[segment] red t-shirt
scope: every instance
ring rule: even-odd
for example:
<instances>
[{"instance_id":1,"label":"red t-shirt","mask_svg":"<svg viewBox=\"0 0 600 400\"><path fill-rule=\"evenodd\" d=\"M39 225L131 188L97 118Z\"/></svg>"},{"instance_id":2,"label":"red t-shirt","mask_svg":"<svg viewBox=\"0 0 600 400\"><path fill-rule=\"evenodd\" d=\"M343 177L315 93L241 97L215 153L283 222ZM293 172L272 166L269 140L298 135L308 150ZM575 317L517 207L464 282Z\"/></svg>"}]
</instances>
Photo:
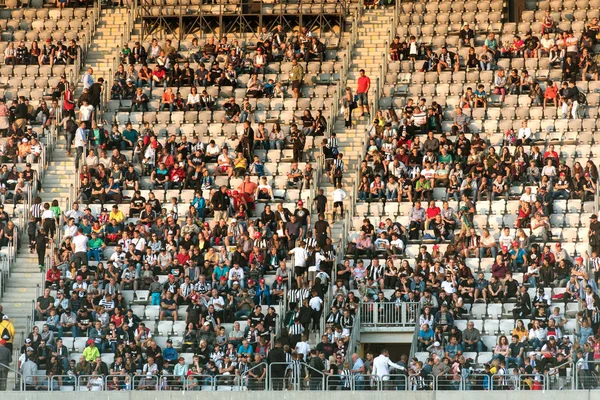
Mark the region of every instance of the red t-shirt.
<instances>
[{"instance_id":1,"label":"red t-shirt","mask_svg":"<svg viewBox=\"0 0 600 400\"><path fill-rule=\"evenodd\" d=\"M362 77L360 77L358 78L358 82L357 93L363 93L367 92L367 90L370 84L370 78L366 76Z\"/></svg>"},{"instance_id":2,"label":"red t-shirt","mask_svg":"<svg viewBox=\"0 0 600 400\"><path fill-rule=\"evenodd\" d=\"M434 208L428 207L426 211L427 218L433 219L436 216L441 213L441 211L439 207L432 207Z\"/></svg>"}]
</instances>

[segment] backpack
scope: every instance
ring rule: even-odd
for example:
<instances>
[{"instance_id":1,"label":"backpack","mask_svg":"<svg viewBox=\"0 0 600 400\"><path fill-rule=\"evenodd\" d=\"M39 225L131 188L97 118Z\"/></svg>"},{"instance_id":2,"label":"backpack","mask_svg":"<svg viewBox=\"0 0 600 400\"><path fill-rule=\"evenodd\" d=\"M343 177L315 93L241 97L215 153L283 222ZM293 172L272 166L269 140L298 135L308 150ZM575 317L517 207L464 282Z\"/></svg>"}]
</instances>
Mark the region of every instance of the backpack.
<instances>
[{"instance_id":1,"label":"backpack","mask_svg":"<svg viewBox=\"0 0 600 400\"><path fill-rule=\"evenodd\" d=\"M2 335L0 335L0 339L7 341L9 341L11 340L11 336L9 331L5 325L3 328Z\"/></svg>"},{"instance_id":2,"label":"backpack","mask_svg":"<svg viewBox=\"0 0 600 400\"><path fill-rule=\"evenodd\" d=\"M586 96L583 92L579 91L578 90L577 98L577 102L582 105L586 105L587 104L587 100Z\"/></svg>"}]
</instances>

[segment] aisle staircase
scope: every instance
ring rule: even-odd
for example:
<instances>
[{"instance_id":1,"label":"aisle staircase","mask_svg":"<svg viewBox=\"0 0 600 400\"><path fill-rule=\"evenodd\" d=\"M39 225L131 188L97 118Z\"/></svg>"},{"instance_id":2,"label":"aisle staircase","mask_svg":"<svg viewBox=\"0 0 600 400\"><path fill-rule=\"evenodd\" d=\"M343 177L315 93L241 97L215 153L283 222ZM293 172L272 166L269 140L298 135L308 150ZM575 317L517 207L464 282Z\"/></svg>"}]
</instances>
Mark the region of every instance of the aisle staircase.
<instances>
[{"instance_id":1,"label":"aisle staircase","mask_svg":"<svg viewBox=\"0 0 600 400\"><path fill-rule=\"evenodd\" d=\"M101 77L108 83L110 74L116 72L113 70L119 62L118 58L115 65L114 60L119 53L124 41L128 40L130 33L126 31L128 30L130 9L122 7L121 8L103 9L100 16L100 20L85 60L83 67L82 76L89 66L93 69L93 77L94 81ZM81 89L81 85L79 85L79 92ZM110 90L110 88L105 87L105 89Z\"/></svg>"},{"instance_id":2,"label":"aisle staircase","mask_svg":"<svg viewBox=\"0 0 600 400\"><path fill-rule=\"evenodd\" d=\"M369 92L369 100L372 104L375 97L376 79L380 73L382 49L388 36L388 31L391 27L388 9L382 10L365 10L358 29L358 39L351 54L346 83L341 88L350 87L355 95L360 70L365 69L365 75L371 79L371 88ZM353 127L346 129L343 115L338 115L334 127L334 131L338 140L338 151L343 154L346 171L344 175L342 185L348 196L344 203L345 212L351 210L351 204L357 200L352 198L353 184L358 184L356 176L363 156L363 140L365 136L365 132L372 121L373 115L361 116L358 108L353 113ZM327 176L323 174L319 187L323 188L331 206L333 205L331 194L335 189ZM347 234L339 221L332 226L332 235L334 239L340 238ZM344 89L339 94L341 98L345 93ZM331 213L327 216L331 219Z\"/></svg>"}]
</instances>

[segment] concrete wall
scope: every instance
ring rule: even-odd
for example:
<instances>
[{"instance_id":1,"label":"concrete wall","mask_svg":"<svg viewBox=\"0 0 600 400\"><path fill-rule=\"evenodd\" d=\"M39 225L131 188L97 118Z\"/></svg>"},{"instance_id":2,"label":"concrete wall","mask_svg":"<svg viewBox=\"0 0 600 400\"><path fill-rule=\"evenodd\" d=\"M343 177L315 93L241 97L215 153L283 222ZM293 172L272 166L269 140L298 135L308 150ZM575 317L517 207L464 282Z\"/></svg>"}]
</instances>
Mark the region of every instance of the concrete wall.
<instances>
[{"instance_id":1,"label":"concrete wall","mask_svg":"<svg viewBox=\"0 0 600 400\"><path fill-rule=\"evenodd\" d=\"M209 396L216 400L306 400L308 396L314 400L363 400L368 393L339 391L327 392L217 392L212 393L206 392L170 392L166 391L162 392L141 391L137 392L114 392L6 392L2 394L2 399L17 400L152 400L204 400ZM398 400L400 396L414 400L479 400L483 394L487 400L526 400L533 394L527 391L522 392L508 391L491 391L481 392L473 391L415 392L378 392L375 396L377 400ZM549 391L542 393L537 391L536 396L543 396L544 400L563 400L567 398L581 400L600 400L600 391Z\"/></svg>"}]
</instances>

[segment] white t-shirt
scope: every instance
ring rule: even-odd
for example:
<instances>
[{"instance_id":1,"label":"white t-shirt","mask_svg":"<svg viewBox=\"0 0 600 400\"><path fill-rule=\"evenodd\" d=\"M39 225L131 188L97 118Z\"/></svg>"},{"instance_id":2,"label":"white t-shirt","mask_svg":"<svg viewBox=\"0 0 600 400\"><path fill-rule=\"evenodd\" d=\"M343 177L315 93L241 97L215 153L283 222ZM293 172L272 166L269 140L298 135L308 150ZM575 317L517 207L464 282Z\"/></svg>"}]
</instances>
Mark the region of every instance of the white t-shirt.
<instances>
[{"instance_id":1,"label":"white t-shirt","mask_svg":"<svg viewBox=\"0 0 600 400\"><path fill-rule=\"evenodd\" d=\"M332 194L334 203L335 202L343 202L343 201L347 196L344 190L342 189L335 189Z\"/></svg>"},{"instance_id":2,"label":"white t-shirt","mask_svg":"<svg viewBox=\"0 0 600 400\"><path fill-rule=\"evenodd\" d=\"M42 220L47 219L53 219L55 218L55 214L52 210L48 209L49 210L44 210L44 212L42 214Z\"/></svg>"},{"instance_id":3,"label":"white t-shirt","mask_svg":"<svg viewBox=\"0 0 600 400\"><path fill-rule=\"evenodd\" d=\"M297 247L289 251L294 255L294 266L299 267L305 267L308 256L306 249L298 247Z\"/></svg>"},{"instance_id":4,"label":"white t-shirt","mask_svg":"<svg viewBox=\"0 0 600 400\"><path fill-rule=\"evenodd\" d=\"M309 300L309 305L313 310L317 311L317 312L321 310L322 302L322 300L317 296L313 297Z\"/></svg>"},{"instance_id":5,"label":"white t-shirt","mask_svg":"<svg viewBox=\"0 0 600 400\"><path fill-rule=\"evenodd\" d=\"M92 105L88 104L87 106L82 105L80 108L81 117L81 121L89 121L94 110L94 108Z\"/></svg>"},{"instance_id":6,"label":"white t-shirt","mask_svg":"<svg viewBox=\"0 0 600 400\"><path fill-rule=\"evenodd\" d=\"M514 239L510 234L507 236L506 237L503 233L499 238L498 241L500 245L500 247L506 246L509 248L513 247L512 246L512 242L514 241Z\"/></svg>"},{"instance_id":7,"label":"white t-shirt","mask_svg":"<svg viewBox=\"0 0 600 400\"><path fill-rule=\"evenodd\" d=\"M75 253L82 252L86 252L87 254L87 248L88 240L87 236L83 235L84 234L80 234L75 236L72 240L75 247Z\"/></svg>"},{"instance_id":8,"label":"white t-shirt","mask_svg":"<svg viewBox=\"0 0 600 400\"><path fill-rule=\"evenodd\" d=\"M456 289L451 281L448 281L446 280L442 282L440 286L445 292L449 294L453 294L455 291L456 293Z\"/></svg>"}]
</instances>

